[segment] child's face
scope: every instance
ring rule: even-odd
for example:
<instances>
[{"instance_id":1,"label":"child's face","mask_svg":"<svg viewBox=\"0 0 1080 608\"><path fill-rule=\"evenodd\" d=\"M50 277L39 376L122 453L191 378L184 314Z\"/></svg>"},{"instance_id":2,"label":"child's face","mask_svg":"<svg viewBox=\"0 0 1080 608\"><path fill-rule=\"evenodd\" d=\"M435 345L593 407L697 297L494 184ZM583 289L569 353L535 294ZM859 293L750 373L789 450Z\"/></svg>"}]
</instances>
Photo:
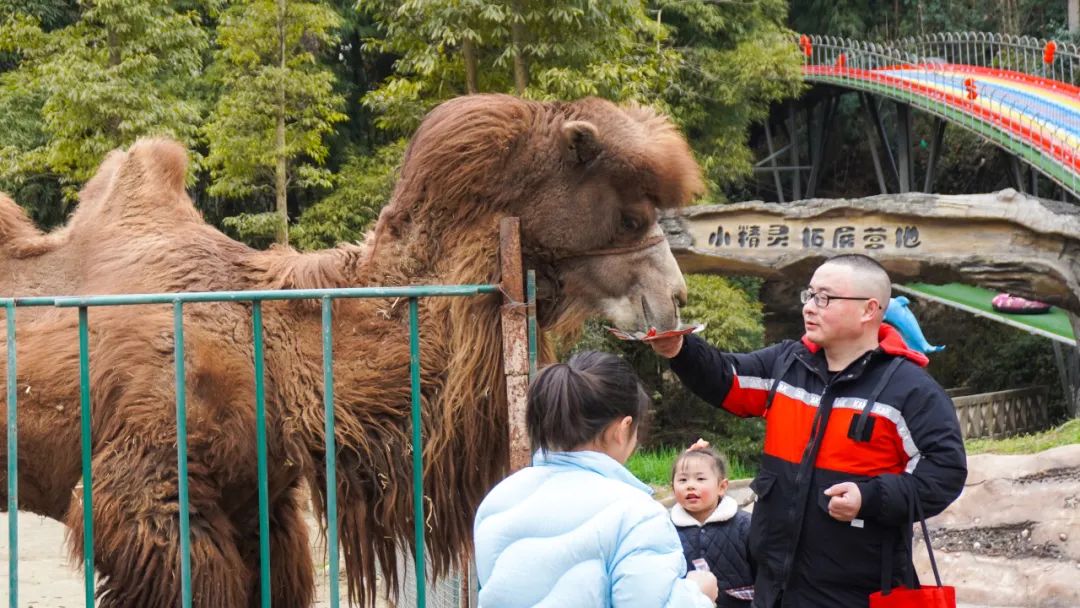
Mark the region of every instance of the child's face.
<instances>
[{"instance_id":1,"label":"child's face","mask_svg":"<svg viewBox=\"0 0 1080 608\"><path fill-rule=\"evenodd\" d=\"M677 501L691 516L700 514L706 517L714 511L725 493L728 481L721 478L710 458L696 457L690 457L684 459L678 466L673 482L673 490Z\"/></svg>"}]
</instances>

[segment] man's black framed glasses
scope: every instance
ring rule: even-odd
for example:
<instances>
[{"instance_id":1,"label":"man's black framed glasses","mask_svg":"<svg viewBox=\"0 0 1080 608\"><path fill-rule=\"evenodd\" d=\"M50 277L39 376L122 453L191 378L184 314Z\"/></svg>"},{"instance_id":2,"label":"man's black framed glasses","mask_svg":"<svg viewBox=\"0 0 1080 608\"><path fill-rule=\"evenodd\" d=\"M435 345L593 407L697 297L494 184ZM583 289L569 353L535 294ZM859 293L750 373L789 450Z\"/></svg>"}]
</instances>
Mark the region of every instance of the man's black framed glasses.
<instances>
[{"instance_id":1,"label":"man's black framed glasses","mask_svg":"<svg viewBox=\"0 0 1080 608\"><path fill-rule=\"evenodd\" d=\"M799 293L800 303L805 304L813 299L816 306L823 309L828 307L831 300L870 300L876 298L868 297L853 297L837 296L816 292L809 288L806 288Z\"/></svg>"}]
</instances>

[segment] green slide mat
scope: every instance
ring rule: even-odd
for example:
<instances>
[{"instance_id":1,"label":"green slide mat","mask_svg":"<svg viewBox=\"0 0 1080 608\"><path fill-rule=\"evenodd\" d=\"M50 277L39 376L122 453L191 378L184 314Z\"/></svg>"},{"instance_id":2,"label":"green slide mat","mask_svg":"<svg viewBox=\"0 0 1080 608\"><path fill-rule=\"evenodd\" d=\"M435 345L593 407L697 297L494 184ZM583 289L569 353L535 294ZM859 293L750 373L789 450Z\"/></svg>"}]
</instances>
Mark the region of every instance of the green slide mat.
<instances>
[{"instance_id":1,"label":"green slide mat","mask_svg":"<svg viewBox=\"0 0 1080 608\"><path fill-rule=\"evenodd\" d=\"M1042 314L1011 314L995 311L991 305L991 300L998 292L978 287L954 283L939 285L919 283L909 283L903 285L895 284L894 288L898 291L920 298L924 298L1000 322L1028 332L1075 346L1076 344L1073 330L1066 312L1058 307L1053 307L1049 312Z\"/></svg>"}]
</instances>

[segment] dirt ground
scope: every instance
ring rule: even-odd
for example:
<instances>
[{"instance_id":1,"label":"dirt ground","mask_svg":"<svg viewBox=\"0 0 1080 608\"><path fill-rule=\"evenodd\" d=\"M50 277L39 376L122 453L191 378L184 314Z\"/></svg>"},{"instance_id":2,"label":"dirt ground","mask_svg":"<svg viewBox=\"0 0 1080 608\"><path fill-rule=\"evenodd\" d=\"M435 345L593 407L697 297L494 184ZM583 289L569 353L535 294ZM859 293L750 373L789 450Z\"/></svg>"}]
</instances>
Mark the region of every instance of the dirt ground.
<instances>
[{"instance_id":1,"label":"dirt ground","mask_svg":"<svg viewBox=\"0 0 1080 608\"><path fill-rule=\"evenodd\" d=\"M945 551L949 552L966 551L974 554L1010 558L1028 557L1046 559L1059 559L1063 554L1058 544L1051 541L1041 542L1033 541L1032 532L1039 528L1038 524L1029 521L1017 524L956 530L940 529L931 532L931 541L935 551Z\"/></svg>"},{"instance_id":2,"label":"dirt ground","mask_svg":"<svg viewBox=\"0 0 1080 608\"><path fill-rule=\"evenodd\" d=\"M19 579L18 594L20 608L85 608L85 599L83 570L70 565L64 545L65 528L57 522L30 513L20 512L18 518ZM0 545L0 606L6 608L9 603L8 576L8 513L0 513L0 527L2 534ZM312 608L329 608L329 577L325 567L326 561L324 548L313 543L312 550L317 569L317 581L318 597ZM347 590L343 581L340 587L341 604L346 606ZM392 604L380 598L376 608L396 608ZM345 580L343 572L339 580ZM318 538L313 532L312 538Z\"/></svg>"}]
</instances>

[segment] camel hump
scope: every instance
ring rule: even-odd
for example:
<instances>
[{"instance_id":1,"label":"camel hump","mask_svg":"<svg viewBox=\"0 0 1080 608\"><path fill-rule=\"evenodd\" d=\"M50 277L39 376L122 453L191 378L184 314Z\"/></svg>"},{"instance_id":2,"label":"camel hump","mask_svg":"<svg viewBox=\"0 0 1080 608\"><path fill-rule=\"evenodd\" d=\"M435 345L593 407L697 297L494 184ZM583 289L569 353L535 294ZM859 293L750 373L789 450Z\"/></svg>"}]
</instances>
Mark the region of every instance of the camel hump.
<instances>
[{"instance_id":1,"label":"camel hump","mask_svg":"<svg viewBox=\"0 0 1080 608\"><path fill-rule=\"evenodd\" d=\"M109 225L129 228L155 224L160 228L167 227L176 222L201 221L201 217L186 193L185 186L188 162L187 152L181 143L166 138L151 138L137 140L126 153L115 151L108 156L95 177L88 182L82 193L79 208L73 216L70 224L77 232L81 226L96 226L104 220Z\"/></svg>"},{"instance_id":2,"label":"camel hump","mask_svg":"<svg viewBox=\"0 0 1080 608\"><path fill-rule=\"evenodd\" d=\"M188 160L186 149L177 141L165 138L139 139L129 150L129 159L138 162L142 169L146 172L145 176L158 187L169 192L184 191Z\"/></svg>"},{"instance_id":3,"label":"camel hump","mask_svg":"<svg viewBox=\"0 0 1080 608\"><path fill-rule=\"evenodd\" d=\"M15 242L42 236L41 232L36 228L23 209L5 194L0 193L0 240L6 248Z\"/></svg>"},{"instance_id":4,"label":"camel hump","mask_svg":"<svg viewBox=\"0 0 1080 608\"><path fill-rule=\"evenodd\" d=\"M38 230L23 208L3 193L0 193L0 249L8 256L15 258L31 257L45 253L53 249L58 243L57 239L49 237Z\"/></svg>"}]
</instances>

